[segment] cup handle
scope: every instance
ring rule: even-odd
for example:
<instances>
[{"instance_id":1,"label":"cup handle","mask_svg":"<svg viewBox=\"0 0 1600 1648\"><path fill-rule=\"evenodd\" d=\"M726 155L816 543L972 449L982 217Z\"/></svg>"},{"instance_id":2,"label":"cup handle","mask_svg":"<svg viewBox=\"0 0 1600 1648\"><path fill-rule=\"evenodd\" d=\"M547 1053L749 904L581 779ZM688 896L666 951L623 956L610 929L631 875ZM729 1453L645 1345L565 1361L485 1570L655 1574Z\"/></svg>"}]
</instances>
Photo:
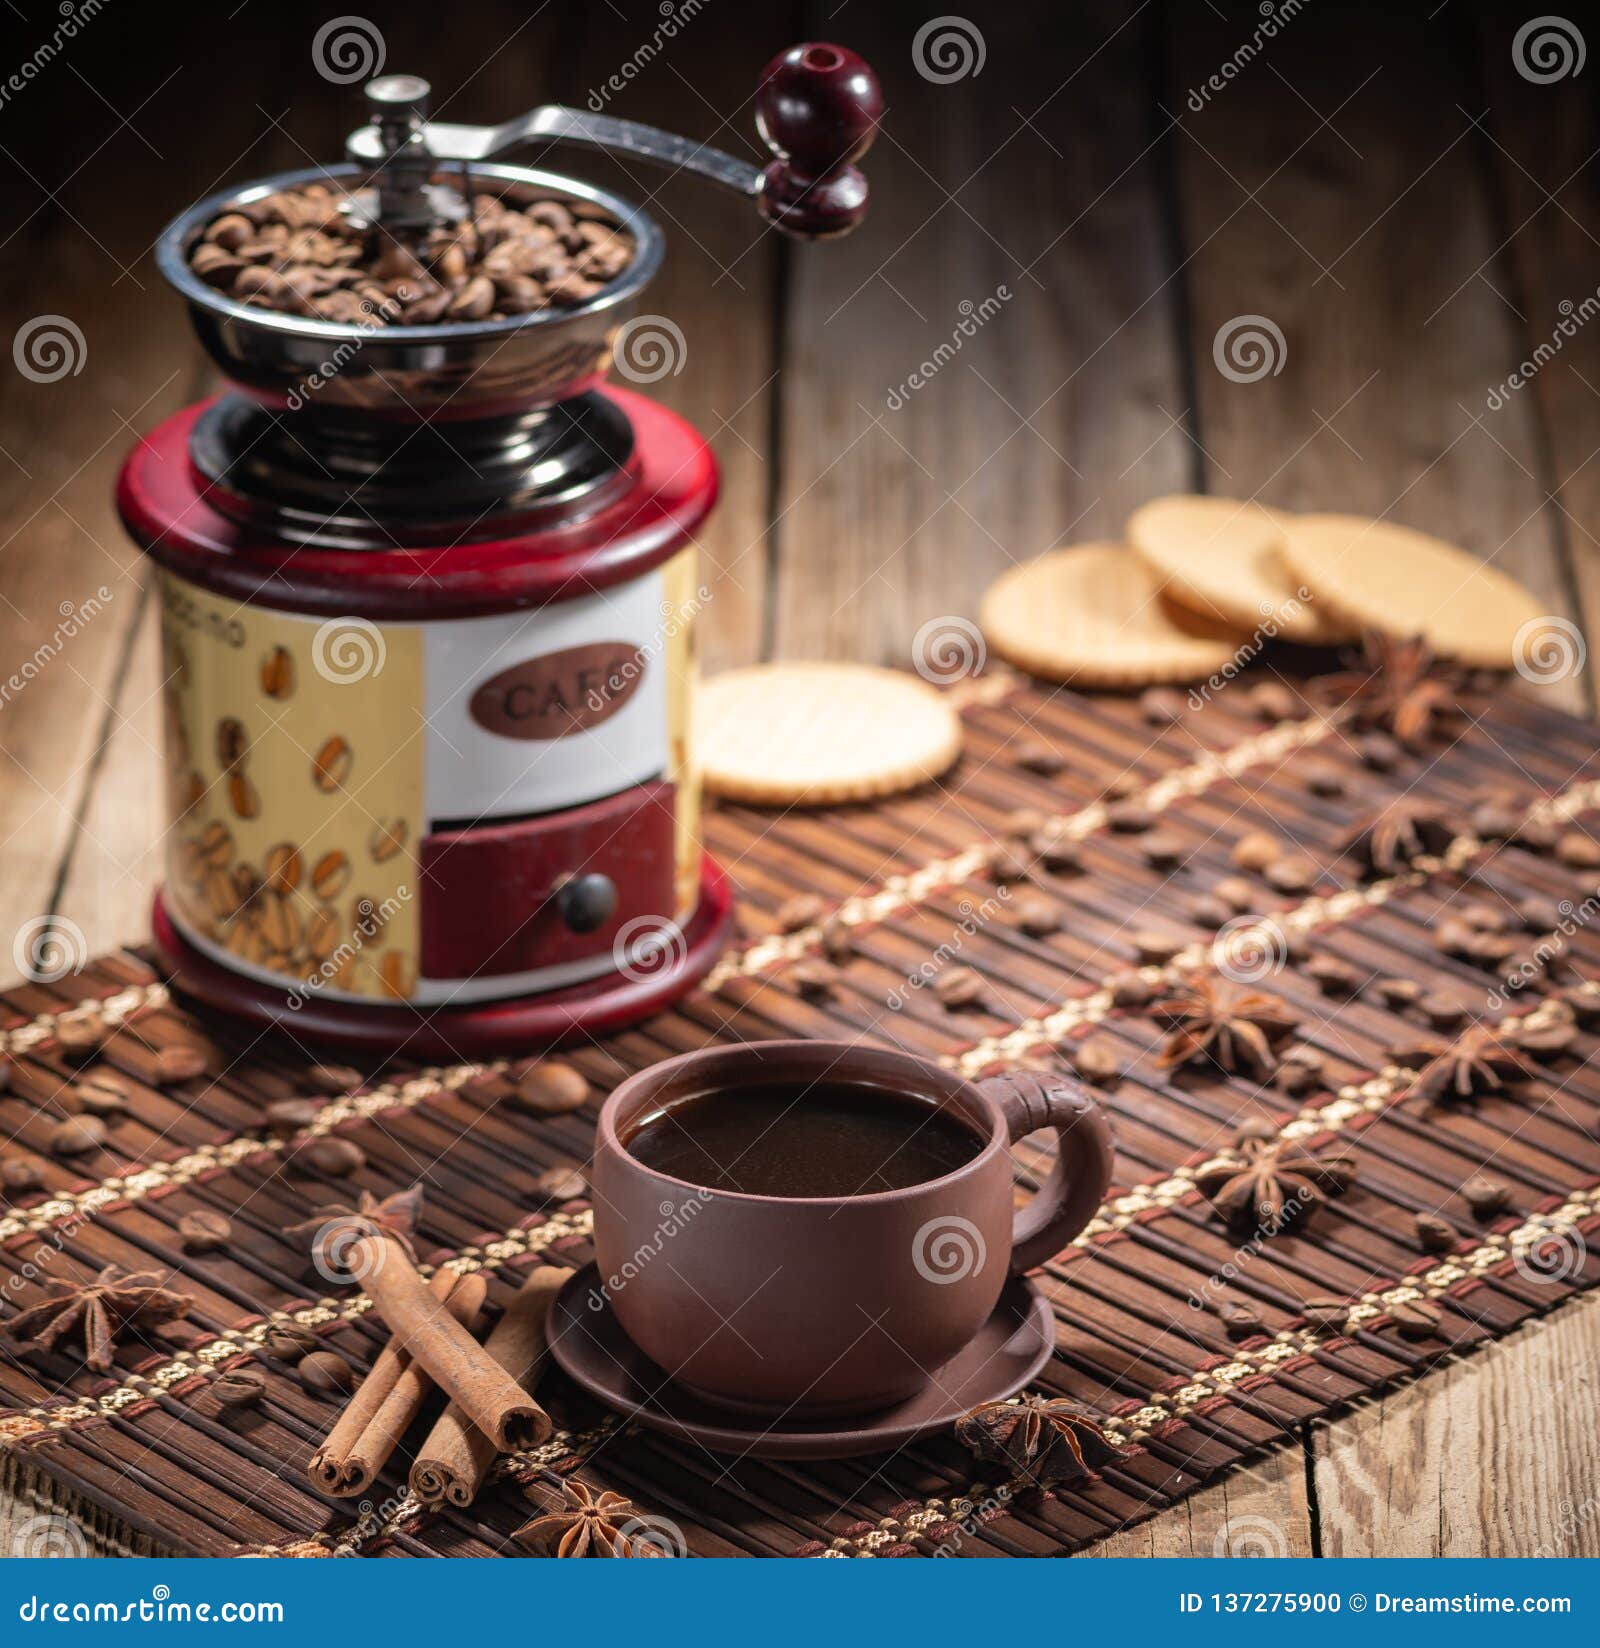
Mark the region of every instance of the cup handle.
<instances>
[{"instance_id":1,"label":"cup handle","mask_svg":"<svg viewBox=\"0 0 1600 1648\"><path fill-rule=\"evenodd\" d=\"M1114 1145L1105 1113L1086 1091L1064 1077L1022 1071L991 1077L979 1083L980 1090L1000 1107L1012 1144L1037 1131L1053 1127L1058 1137L1058 1159L1046 1183L1014 1220L1010 1272L1015 1275L1038 1267L1056 1255L1095 1217L1113 1177Z\"/></svg>"}]
</instances>

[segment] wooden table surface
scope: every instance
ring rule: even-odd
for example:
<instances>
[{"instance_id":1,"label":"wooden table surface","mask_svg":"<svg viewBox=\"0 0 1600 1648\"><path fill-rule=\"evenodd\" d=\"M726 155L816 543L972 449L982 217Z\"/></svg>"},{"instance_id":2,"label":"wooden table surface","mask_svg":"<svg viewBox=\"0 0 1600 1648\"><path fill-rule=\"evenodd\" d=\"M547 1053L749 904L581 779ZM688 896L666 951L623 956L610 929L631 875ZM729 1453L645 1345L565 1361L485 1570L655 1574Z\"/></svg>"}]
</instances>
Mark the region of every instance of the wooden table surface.
<instances>
[{"instance_id":1,"label":"wooden table surface","mask_svg":"<svg viewBox=\"0 0 1600 1648\"><path fill-rule=\"evenodd\" d=\"M627 68L609 111L669 125L754 157L749 100L757 67L794 38L838 38L878 67L889 107L870 165L874 211L860 235L834 246L795 249L763 234L745 210L690 183L583 161L573 167L645 200L670 232L670 260L647 304L682 328L684 369L654 388L711 436L725 467L725 496L705 543L715 596L702 621L708 669L766 658L827 656L902 663L927 619L970 614L1001 570L1059 544L1115 536L1133 506L1164 491L1202 490L1382 516L1452 538L1525 580L1548 612L1584 624L1600 604L1600 317L1595 78L1518 72L1519 8L1446 4L1425 21L1390 8L1280 6L1258 51L1256 6L1094 4L975 7L981 73L917 72L913 40L938 7L681 8L674 38L655 42L659 8L480 0L446 29L424 8L367 5L393 68L428 73L447 119L499 119L546 96L577 103ZM89 954L144 936L159 834L157 654L148 577L111 511L111 481L130 439L210 387L179 305L155 275L148 244L168 215L222 183L335 156L356 100L315 75L310 43L327 12L283 4L149 39L132 13L100 13L0 112L0 161L16 200L0 257L12 334L40 315L66 316L83 336L80 370L40 383L8 368L0 402L0 657L11 680L0 693L0 928L25 948L41 916ZM1583 1513L1599 1483L1600 1303L1589 1299L1335 1423L1314 1425L1275 1455L1101 1548L1100 1554L1208 1554L1229 1545L1331 1555L1600 1555L1600 1519ZM1241 316L1266 317L1283 337L1276 372L1238 383L1217 369L1217 335ZM1568 708L1593 710L1596 660L1543 690ZM31 6L29 28L48 38L57 10Z\"/></svg>"}]
</instances>

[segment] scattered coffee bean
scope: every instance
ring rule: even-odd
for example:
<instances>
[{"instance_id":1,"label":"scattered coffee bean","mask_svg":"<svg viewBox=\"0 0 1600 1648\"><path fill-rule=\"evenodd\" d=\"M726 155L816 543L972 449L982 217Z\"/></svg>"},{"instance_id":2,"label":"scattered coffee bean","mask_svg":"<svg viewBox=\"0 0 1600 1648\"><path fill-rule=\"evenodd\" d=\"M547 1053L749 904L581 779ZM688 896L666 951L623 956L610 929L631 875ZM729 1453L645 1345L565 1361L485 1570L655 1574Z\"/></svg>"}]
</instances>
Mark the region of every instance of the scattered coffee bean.
<instances>
[{"instance_id":1,"label":"scattered coffee bean","mask_svg":"<svg viewBox=\"0 0 1600 1648\"><path fill-rule=\"evenodd\" d=\"M1131 940L1141 965L1165 965L1185 947L1185 940L1150 930L1141 930L1131 934Z\"/></svg>"},{"instance_id":2,"label":"scattered coffee bean","mask_svg":"<svg viewBox=\"0 0 1600 1648\"><path fill-rule=\"evenodd\" d=\"M1440 1254L1453 1251L1457 1245L1458 1239L1455 1229L1447 1220L1436 1214L1420 1213L1415 1216L1414 1224L1418 1241L1425 1253Z\"/></svg>"},{"instance_id":3,"label":"scattered coffee bean","mask_svg":"<svg viewBox=\"0 0 1600 1648\"><path fill-rule=\"evenodd\" d=\"M850 924L835 916L826 921L821 930L821 950L826 959L837 965L844 963L851 959L855 952L854 932Z\"/></svg>"},{"instance_id":4,"label":"scattered coffee bean","mask_svg":"<svg viewBox=\"0 0 1600 1648\"><path fill-rule=\"evenodd\" d=\"M1214 889L1215 894L1235 913L1244 913L1252 907L1256 898L1256 890L1243 877L1231 876L1219 880Z\"/></svg>"},{"instance_id":5,"label":"scattered coffee bean","mask_svg":"<svg viewBox=\"0 0 1600 1648\"><path fill-rule=\"evenodd\" d=\"M584 1104L590 1094L590 1083L573 1065L555 1060L541 1060L532 1064L516 1078L516 1102L522 1108L538 1115L557 1115L577 1110Z\"/></svg>"},{"instance_id":6,"label":"scattered coffee bean","mask_svg":"<svg viewBox=\"0 0 1600 1648\"><path fill-rule=\"evenodd\" d=\"M1029 894L1017 899L1016 912L1018 924L1024 932L1033 937L1043 937L1057 932L1062 924L1055 904L1047 898L1037 895Z\"/></svg>"},{"instance_id":7,"label":"scattered coffee bean","mask_svg":"<svg viewBox=\"0 0 1600 1648\"><path fill-rule=\"evenodd\" d=\"M1281 1059L1284 1064L1307 1069L1320 1076L1325 1069L1326 1061L1324 1057L1316 1048L1302 1043L1291 1046L1281 1054Z\"/></svg>"},{"instance_id":8,"label":"scattered coffee bean","mask_svg":"<svg viewBox=\"0 0 1600 1648\"><path fill-rule=\"evenodd\" d=\"M1508 839L1516 833L1522 821L1522 809L1503 800L1489 800L1479 804L1471 811L1469 821L1472 832L1483 840L1497 840Z\"/></svg>"},{"instance_id":9,"label":"scattered coffee bean","mask_svg":"<svg viewBox=\"0 0 1600 1648\"><path fill-rule=\"evenodd\" d=\"M1062 771L1066 764L1064 757L1044 743L1034 740L1023 740L1014 745L1014 758L1019 766L1028 771L1043 776L1052 776Z\"/></svg>"},{"instance_id":10,"label":"scattered coffee bean","mask_svg":"<svg viewBox=\"0 0 1600 1648\"><path fill-rule=\"evenodd\" d=\"M1039 808L1026 806L1015 809L1006 816L1006 833L1015 838L1025 840L1036 832L1046 828L1050 821L1049 815Z\"/></svg>"},{"instance_id":11,"label":"scattered coffee bean","mask_svg":"<svg viewBox=\"0 0 1600 1648\"><path fill-rule=\"evenodd\" d=\"M1389 1305L1388 1312L1390 1319L1402 1337L1411 1342L1438 1336L1443 1313L1438 1305L1428 1300L1406 1300Z\"/></svg>"},{"instance_id":12,"label":"scattered coffee bean","mask_svg":"<svg viewBox=\"0 0 1600 1648\"><path fill-rule=\"evenodd\" d=\"M295 1365L306 1355L318 1349L322 1342L321 1337L311 1329L295 1322L276 1325L267 1332L263 1340L263 1348L272 1358Z\"/></svg>"},{"instance_id":13,"label":"scattered coffee bean","mask_svg":"<svg viewBox=\"0 0 1600 1648\"><path fill-rule=\"evenodd\" d=\"M42 1173L36 1162L18 1157L0 1161L0 1188L12 1195L24 1194L41 1188L44 1182Z\"/></svg>"},{"instance_id":14,"label":"scattered coffee bean","mask_svg":"<svg viewBox=\"0 0 1600 1648\"><path fill-rule=\"evenodd\" d=\"M1235 866L1246 871L1261 872L1284 856L1284 848L1278 840L1265 832L1251 831L1240 838L1233 848L1230 856Z\"/></svg>"},{"instance_id":15,"label":"scattered coffee bean","mask_svg":"<svg viewBox=\"0 0 1600 1648\"><path fill-rule=\"evenodd\" d=\"M1116 974L1110 979L1108 988L1112 1005L1120 1009L1133 1010L1146 1006L1154 998L1155 992L1151 984L1138 973L1130 971Z\"/></svg>"},{"instance_id":16,"label":"scattered coffee bean","mask_svg":"<svg viewBox=\"0 0 1600 1648\"><path fill-rule=\"evenodd\" d=\"M183 1246L189 1253L200 1254L216 1251L227 1245L232 1235L232 1224L226 1217L213 1210L204 1209L188 1212L180 1217L177 1228Z\"/></svg>"},{"instance_id":17,"label":"scattered coffee bean","mask_svg":"<svg viewBox=\"0 0 1600 1648\"><path fill-rule=\"evenodd\" d=\"M1451 1029L1459 1027L1469 1017L1469 1008L1458 998L1442 992L1435 992L1423 996L1418 1003L1418 1007L1430 1025L1438 1029Z\"/></svg>"},{"instance_id":18,"label":"scattered coffee bean","mask_svg":"<svg viewBox=\"0 0 1600 1648\"><path fill-rule=\"evenodd\" d=\"M1538 821L1524 821L1519 824L1512 838L1517 845L1531 852L1545 854L1553 852L1557 845L1560 833L1554 825Z\"/></svg>"},{"instance_id":19,"label":"scattered coffee bean","mask_svg":"<svg viewBox=\"0 0 1600 1648\"><path fill-rule=\"evenodd\" d=\"M1280 859L1267 867L1263 873L1265 878L1274 889L1285 894L1301 894L1309 892L1316 884L1320 877L1318 866L1309 858L1298 854Z\"/></svg>"},{"instance_id":20,"label":"scattered coffee bean","mask_svg":"<svg viewBox=\"0 0 1600 1648\"><path fill-rule=\"evenodd\" d=\"M73 1084L72 1092L81 1110L85 1113L103 1118L124 1114L129 1108L129 1098L126 1084L120 1076L110 1070L95 1070L83 1075Z\"/></svg>"},{"instance_id":21,"label":"scattered coffee bean","mask_svg":"<svg viewBox=\"0 0 1600 1648\"><path fill-rule=\"evenodd\" d=\"M1389 773L1398 766L1404 754L1400 746L1393 738L1380 732L1373 732L1364 735L1357 740L1355 745L1358 755L1365 766L1374 771Z\"/></svg>"},{"instance_id":22,"label":"scattered coffee bean","mask_svg":"<svg viewBox=\"0 0 1600 1648\"><path fill-rule=\"evenodd\" d=\"M1461 1187L1461 1195L1476 1216L1480 1218L1492 1217L1505 1211L1510 1206L1511 1194L1509 1187L1484 1175L1478 1175L1467 1180Z\"/></svg>"},{"instance_id":23,"label":"scattered coffee bean","mask_svg":"<svg viewBox=\"0 0 1600 1648\"><path fill-rule=\"evenodd\" d=\"M157 1085L164 1086L198 1078L206 1072L206 1056L200 1049L186 1044L176 1044L156 1050L153 1067L153 1077Z\"/></svg>"},{"instance_id":24,"label":"scattered coffee bean","mask_svg":"<svg viewBox=\"0 0 1600 1648\"><path fill-rule=\"evenodd\" d=\"M1139 713L1146 723L1153 726L1162 726L1175 724L1181 721L1186 705L1184 696L1171 688L1154 687L1145 690L1138 699Z\"/></svg>"},{"instance_id":25,"label":"scattered coffee bean","mask_svg":"<svg viewBox=\"0 0 1600 1648\"><path fill-rule=\"evenodd\" d=\"M1316 766L1310 769L1306 776L1306 784L1311 794L1325 798L1337 798L1344 794L1347 786L1344 777L1336 768Z\"/></svg>"},{"instance_id":26,"label":"scattered coffee bean","mask_svg":"<svg viewBox=\"0 0 1600 1648\"><path fill-rule=\"evenodd\" d=\"M1124 1063L1118 1048L1109 1037L1092 1035L1072 1050L1072 1062L1077 1072L1084 1080L1098 1085L1113 1082L1121 1078L1124 1072Z\"/></svg>"},{"instance_id":27,"label":"scattered coffee bean","mask_svg":"<svg viewBox=\"0 0 1600 1648\"><path fill-rule=\"evenodd\" d=\"M1337 1335L1345 1333L1348 1327L1350 1308L1348 1301L1331 1297L1319 1297L1306 1301L1300 1309L1308 1328L1314 1332Z\"/></svg>"},{"instance_id":28,"label":"scattered coffee bean","mask_svg":"<svg viewBox=\"0 0 1600 1648\"><path fill-rule=\"evenodd\" d=\"M1295 719L1299 713L1299 706L1295 695L1284 683L1268 680L1256 684L1249 689L1247 699L1253 711L1262 719L1273 722Z\"/></svg>"},{"instance_id":29,"label":"scattered coffee bean","mask_svg":"<svg viewBox=\"0 0 1600 1648\"><path fill-rule=\"evenodd\" d=\"M1103 798L1108 801L1122 800L1137 795L1146 788L1145 781L1136 773L1129 771L1118 775L1107 782L1102 792Z\"/></svg>"},{"instance_id":30,"label":"scattered coffee bean","mask_svg":"<svg viewBox=\"0 0 1600 1648\"><path fill-rule=\"evenodd\" d=\"M66 1118L52 1126L49 1137L49 1147L53 1153L63 1156L74 1156L101 1149L107 1143L108 1135L106 1124L94 1115L74 1115Z\"/></svg>"},{"instance_id":31,"label":"scattered coffee bean","mask_svg":"<svg viewBox=\"0 0 1600 1648\"><path fill-rule=\"evenodd\" d=\"M1421 999L1422 986L1415 980L1398 977L1387 977L1378 980L1376 988L1381 1000L1389 1007L1398 1009L1414 1005Z\"/></svg>"},{"instance_id":32,"label":"scattered coffee bean","mask_svg":"<svg viewBox=\"0 0 1600 1648\"><path fill-rule=\"evenodd\" d=\"M1325 994L1336 997L1351 998L1357 994L1362 982L1359 970L1338 958L1324 953L1313 957L1307 967L1308 974Z\"/></svg>"},{"instance_id":33,"label":"scattered coffee bean","mask_svg":"<svg viewBox=\"0 0 1600 1648\"><path fill-rule=\"evenodd\" d=\"M1107 825L1114 833L1131 834L1141 833L1154 827L1157 815L1148 807L1130 799L1113 803L1107 810Z\"/></svg>"},{"instance_id":34,"label":"scattered coffee bean","mask_svg":"<svg viewBox=\"0 0 1600 1648\"><path fill-rule=\"evenodd\" d=\"M56 1025L56 1044L63 1057L71 1061L79 1062L93 1055L103 1044L109 1031L98 1010L78 1010L59 1018Z\"/></svg>"},{"instance_id":35,"label":"scattered coffee bean","mask_svg":"<svg viewBox=\"0 0 1600 1648\"><path fill-rule=\"evenodd\" d=\"M1211 895L1201 895L1190 904L1189 918L1199 926L1216 929L1224 926L1231 918L1233 911L1221 898Z\"/></svg>"},{"instance_id":36,"label":"scattered coffee bean","mask_svg":"<svg viewBox=\"0 0 1600 1648\"><path fill-rule=\"evenodd\" d=\"M1242 1340L1256 1336L1264 1331L1264 1323L1260 1311L1253 1303L1237 1300L1224 1300L1217 1308L1218 1319L1231 1339Z\"/></svg>"},{"instance_id":37,"label":"scattered coffee bean","mask_svg":"<svg viewBox=\"0 0 1600 1648\"><path fill-rule=\"evenodd\" d=\"M1579 1023L1588 1026L1600 1021L1600 981L1584 980L1577 984L1565 987L1559 993L1559 998L1570 1007Z\"/></svg>"},{"instance_id":38,"label":"scattered coffee bean","mask_svg":"<svg viewBox=\"0 0 1600 1648\"><path fill-rule=\"evenodd\" d=\"M1563 913L1554 899L1538 895L1530 895L1516 902L1516 916L1525 931L1532 933L1545 933L1554 931L1563 921Z\"/></svg>"},{"instance_id":39,"label":"scattered coffee bean","mask_svg":"<svg viewBox=\"0 0 1600 1648\"><path fill-rule=\"evenodd\" d=\"M776 913L776 920L780 931L787 934L797 932L814 926L821 920L825 908L820 897L808 894L800 894L789 898L780 905Z\"/></svg>"},{"instance_id":40,"label":"scattered coffee bean","mask_svg":"<svg viewBox=\"0 0 1600 1648\"><path fill-rule=\"evenodd\" d=\"M340 1137L322 1136L313 1139L302 1145L296 1155L315 1171L331 1177L344 1177L360 1169L366 1162L365 1152L351 1140Z\"/></svg>"},{"instance_id":41,"label":"scattered coffee bean","mask_svg":"<svg viewBox=\"0 0 1600 1648\"><path fill-rule=\"evenodd\" d=\"M327 1395L346 1392L354 1388L356 1380L353 1368L342 1356L330 1351L316 1350L304 1355L299 1364L299 1375L305 1387L313 1393Z\"/></svg>"},{"instance_id":42,"label":"scattered coffee bean","mask_svg":"<svg viewBox=\"0 0 1600 1648\"><path fill-rule=\"evenodd\" d=\"M1174 868L1183 861L1186 850L1183 843L1172 833L1164 830L1152 830L1143 837L1139 845L1141 855L1152 868L1167 870Z\"/></svg>"},{"instance_id":43,"label":"scattered coffee bean","mask_svg":"<svg viewBox=\"0 0 1600 1648\"><path fill-rule=\"evenodd\" d=\"M306 1084L314 1092L336 1097L349 1095L361 1087L364 1079L360 1071L345 1065L318 1063L308 1067L305 1073Z\"/></svg>"},{"instance_id":44,"label":"scattered coffee bean","mask_svg":"<svg viewBox=\"0 0 1600 1648\"><path fill-rule=\"evenodd\" d=\"M272 1102L266 1107L265 1115L269 1131L277 1137L288 1137L311 1126L319 1112L320 1106L307 1099L291 1098Z\"/></svg>"},{"instance_id":45,"label":"scattered coffee bean","mask_svg":"<svg viewBox=\"0 0 1600 1648\"><path fill-rule=\"evenodd\" d=\"M225 1408L238 1409L259 1405L265 1395L267 1384L262 1374L243 1369L238 1369L218 1375L210 1386L219 1405Z\"/></svg>"},{"instance_id":46,"label":"scattered coffee bean","mask_svg":"<svg viewBox=\"0 0 1600 1648\"><path fill-rule=\"evenodd\" d=\"M577 1200L587 1194L586 1181L581 1171L574 1167L566 1166L556 1166L541 1172L534 1180L534 1189L540 1196L557 1201Z\"/></svg>"},{"instance_id":47,"label":"scattered coffee bean","mask_svg":"<svg viewBox=\"0 0 1600 1648\"><path fill-rule=\"evenodd\" d=\"M988 870L993 879L1001 885L1009 885L1025 881L1033 868L1034 860L1030 853L1013 842L1001 841L993 844L988 853Z\"/></svg>"},{"instance_id":48,"label":"scattered coffee bean","mask_svg":"<svg viewBox=\"0 0 1600 1648\"><path fill-rule=\"evenodd\" d=\"M806 958L795 963L788 971L788 978L802 996L814 999L826 998L833 994L837 983L837 973L830 964L819 958Z\"/></svg>"},{"instance_id":49,"label":"scattered coffee bean","mask_svg":"<svg viewBox=\"0 0 1600 1648\"><path fill-rule=\"evenodd\" d=\"M1055 872L1074 870L1081 866L1081 845L1058 824L1040 829L1029 839L1029 847L1046 869Z\"/></svg>"},{"instance_id":50,"label":"scattered coffee bean","mask_svg":"<svg viewBox=\"0 0 1600 1648\"><path fill-rule=\"evenodd\" d=\"M1552 1015L1549 1009L1565 1005L1551 1002L1542 1009L1537 1017L1524 1017L1515 1021L1515 1042L1520 1048L1537 1054L1548 1055L1566 1051L1572 1047L1578 1037L1578 1029L1570 1016L1564 1018Z\"/></svg>"},{"instance_id":51,"label":"scattered coffee bean","mask_svg":"<svg viewBox=\"0 0 1600 1648\"><path fill-rule=\"evenodd\" d=\"M1283 1063L1274 1074L1274 1081L1280 1091L1290 1096L1299 1096L1312 1090L1320 1084L1321 1078L1319 1072L1306 1066Z\"/></svg>"},{"instance_id":52,"label":"scattered coffee bean","mask_svg":"<svg viewBox=\"0 0 1600 1648\"><path fill-rule=\"evenodd\" d=\"M979 1004L984 997L986 986L984 978L971 967L957 966L945 970L934 980L933 993L948 1010L959 1010Z\"/></svg>"},{"instance_id":53,"label":"scattered coffee bean","mask_svg":"<svg viewBox=\"0 0 1600 1648\"><path fill-rule=\"evenodd\" d=\"M1555 844L1554 853L1559 862L1570 868L1592 871L1600 868L1600 843L1583 831L1573 830L1561 834Z\"/></svg>"},{"instance_id":54,"label":"scattered coffee bean","mask_svg":"<svg viewBox=\"0 0 1600 1648\"><path fill-rule=\"evenodd\" d=\"M1461 905L1457 913L1460 920L1475 931L1498 934L1508 932L1510 925L1510 918L1506 910L1502 907L1475 900Z\"/></svg>"}]
</instances>

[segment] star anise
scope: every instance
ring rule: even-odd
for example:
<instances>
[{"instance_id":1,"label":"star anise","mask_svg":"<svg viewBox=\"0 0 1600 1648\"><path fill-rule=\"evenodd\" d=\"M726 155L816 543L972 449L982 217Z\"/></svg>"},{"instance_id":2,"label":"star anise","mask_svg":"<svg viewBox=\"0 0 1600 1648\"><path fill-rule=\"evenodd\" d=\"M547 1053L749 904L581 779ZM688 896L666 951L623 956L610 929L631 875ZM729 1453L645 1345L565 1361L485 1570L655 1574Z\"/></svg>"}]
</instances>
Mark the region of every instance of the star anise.
<instances>
[{"instance_id":1,"label":"star anise","mask_svg":"<svg viewBox=\"0 0 1600 1648\"><path fill-rule=\"evenodd\" d=\"M1153 1011L1171 1030L1159 1061L1169 1067L1210 1061L1228 1073L1268 1077L1276 1067L1276 1046L1295 1032L1298 1022L1280 999L1215 974L1197 976L1173 996L1154 1004Z\"/></svg>"},{"instance_id":2,"label":"star anise","mask_svg":"<svg viewBox=\"0 0 1600 1648\"><path fill-rule=\"evenodd\" d=\"M1196 1171L1193 1182L1230 1224L1271 1233L1308 1214L1330 1195L1342 1195L1355 1181L1358 1169L1354 1157L1338 1154L1316 1155L1290 1139L1244 1135L1230 1148Z\"/></svg>"},{"instance_id":3,"label":"star anise","mask_svg":"<svg viewBox=\"0 0 1600 1648\"><path fill-rule=\"evenodd\" d=\"M653 1541L628 1537L626 1527L635 1518L632 1500L613 1491L596 1492L576 1478L563 1483L563 1507L533 1518L514 1531L513 1539L538 1554L564 1558L658 1557L665 1554Z\"/></svg>"},{"instance_id":4,"label":"star anise","mask_svg":"<svg viewBox=\"0 0 1600 1648\"><path fill-rule=\"evenodd\" d=\"M193 1302L190 1297L162 1287L160 1274L150 1271L126 1273L109 1264L89 1283L50 1282L51 1297L20 1312L2 1329L9 1339L48 1351L75 1334L82 1341L87 1367L102 1374L110 1371L118 1333L133 1324L152 1325L185 1317Z\"/></svg>"},{"instance_id":5,"label":"star anise","mask_svg":"<svg viewBox=\"0 0 1600 1648\"><path fill-rule=\"evenodd\" d=\"M380 1200L363 1189L356 1206L329 1204L318 1209L314 1217L289 1228L290 1235L315 1230L326 1247L336 1236L380 1233L391 1237L414 1259L416 1255L413 1239L423 1200L423 1187L419 1184Z\"/></svg>"},{"instance_id":6,"label":"star anise","mask_svg":"<svg viewBox=\"0 0 1600 1648\"><path fill-rule=\"evenodd\" d=\"M1429 1040L1399 1056L1399 1063L1423 1063L1410 1091L1425 1099L1462 1098L1505 1091L1508 1083L1537 1078L1538 1070L1517 1044L1517 1021L1513 1019L1496 1024L1482 1023L1471 1026L1452 1044Z\"/></svg>"},{"instance_id":7,"label":"star anise","mask_svg":"<svg viewBox=\"0 0 1600 1648\"><path fill-rule=\"evenodd\" d=\"M1403 796L1357 826L1341 844L1341 850L1356 860L1366 875L1386 876L1401 873L1421 857L1442 855L1458 833L1454 825L1437 805Z\"/></svg>"},{"instance_id":8,"label":"star anise","mask_svg":"<svg viewBox=\"0 0 1600 1648\"><path fill-rule=\"evenodd\" d=\"M1003 1465L1014 1474L1025 1475L1036 1481L1067 1480L1084 1475L1121 1455L1095 1416L1067 1399L1027 1394L1015 1400L989 1402L974 1409L955 1422L956 1437L979 1458Z\"/></svg>"},{"instance_id":9,"label":"star anise","mask_svg":"<svg viewBox=\"0 0 1600 1648\"><path fill-rule=\"evenodd\" d=\"M1434 719L1455 703L1455 685L1451 673L1437 665L1433 651L1420 635L1405 639L1391 637L1370 629L1364 633L1362 666L1321 679L1317 694L1360 731L1385 730L1403 744L1416 748L1434 731Z\"/></svg>"}]
</instances>

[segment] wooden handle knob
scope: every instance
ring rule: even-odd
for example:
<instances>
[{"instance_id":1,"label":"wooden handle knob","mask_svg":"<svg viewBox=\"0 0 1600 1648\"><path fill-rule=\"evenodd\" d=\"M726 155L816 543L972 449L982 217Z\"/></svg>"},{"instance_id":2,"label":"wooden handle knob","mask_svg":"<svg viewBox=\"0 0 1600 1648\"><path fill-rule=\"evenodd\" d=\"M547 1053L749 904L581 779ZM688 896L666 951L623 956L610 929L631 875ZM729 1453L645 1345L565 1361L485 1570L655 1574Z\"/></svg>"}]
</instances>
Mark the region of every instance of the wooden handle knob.
<instances>
[{"instance_id":1,"label":"wooden handle knob","mask_svg":"<svg viewBox=\"0 0 1600 1648\"><path fill-rule=\"evenodd\" d=\"M873 70L856 53L829 43L810 43L794 46L773 59L762 73L756 97L756 119L761 138L776 157L764 173L758 202L763 215L780 229L802 238L822 238L847 233L865 217L868 197L867 181L855 164L871 146L883 109L881 89Z\"/></svg>"}]
</instances>

